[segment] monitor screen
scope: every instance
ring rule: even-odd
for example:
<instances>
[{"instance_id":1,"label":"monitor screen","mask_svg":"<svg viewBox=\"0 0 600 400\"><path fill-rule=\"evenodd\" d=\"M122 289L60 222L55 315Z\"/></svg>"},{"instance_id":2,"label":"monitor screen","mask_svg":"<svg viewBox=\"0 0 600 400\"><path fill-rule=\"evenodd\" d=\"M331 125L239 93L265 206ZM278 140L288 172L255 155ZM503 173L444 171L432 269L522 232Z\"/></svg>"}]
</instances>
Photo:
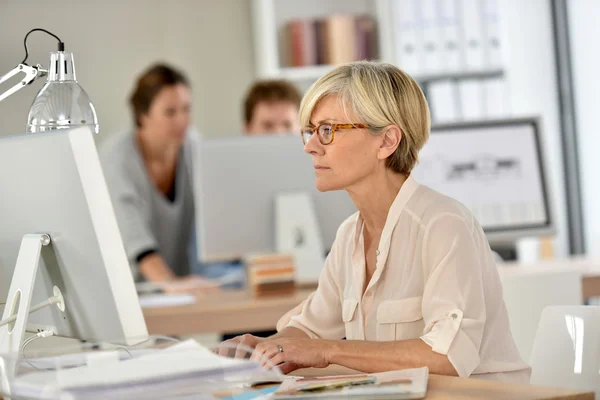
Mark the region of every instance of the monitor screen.
<instances>
[{"instance_id":1,"label":"monitor screen","mask_svg":"<svg viewBox=\"0 0 600 400\"><path fill-rule=\"evenodd\" d=\"M501 237L508 239L542 230L551 230L552 225L547 184L544 174L544 166L537 119L522 119L520 120L494 121L483 123L469 123L440 126L432 128L430 139L421 152L419 164L412 174L419 182L459 201L468 207L487 233L490 240Z\"/></svg>"}]
</instances>

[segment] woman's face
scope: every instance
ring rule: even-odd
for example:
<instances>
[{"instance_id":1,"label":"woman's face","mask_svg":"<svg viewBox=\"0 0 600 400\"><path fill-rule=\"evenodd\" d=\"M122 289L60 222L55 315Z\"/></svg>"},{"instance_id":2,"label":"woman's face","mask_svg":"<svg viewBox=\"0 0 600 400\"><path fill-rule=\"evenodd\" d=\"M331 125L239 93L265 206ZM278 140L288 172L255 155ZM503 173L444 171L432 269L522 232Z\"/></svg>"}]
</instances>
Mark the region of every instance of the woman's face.
<instances>
[{"instance_id":1,"label":"woman's face","mask_svg":"<svg viewBox=\"0 0 600 400\"><path fill-rule=\"evenodd\" d=\"M177 85L167 86L160 90L153 100L147 113L141 116L140 121L143 129L148 132L147 138L161 144L174 143L182 143L191 120L191 96L190 89L186 86L182 84L175 84Z\"/></svg>"},{"instance_id":2,"label":"woman's face","mask_svg":"<svg viewBox=\"0 0 600 400\"><path fill-rule=\"evenodd\" d=\"M382 142L380 135L373 135L366 129L336 129L333 142L327 145L322 145L315 132L305 146L305 152L312 156L316 178L316 186L319 191L325 191L349 189L371 176L382 163L378 156ZM319 101L313 111L310 122L312 129L324 123L334 124L365 123L356 118L349 110L345 113L337 97L333 96L327 96Z\"/></svg>"}]
</instances>

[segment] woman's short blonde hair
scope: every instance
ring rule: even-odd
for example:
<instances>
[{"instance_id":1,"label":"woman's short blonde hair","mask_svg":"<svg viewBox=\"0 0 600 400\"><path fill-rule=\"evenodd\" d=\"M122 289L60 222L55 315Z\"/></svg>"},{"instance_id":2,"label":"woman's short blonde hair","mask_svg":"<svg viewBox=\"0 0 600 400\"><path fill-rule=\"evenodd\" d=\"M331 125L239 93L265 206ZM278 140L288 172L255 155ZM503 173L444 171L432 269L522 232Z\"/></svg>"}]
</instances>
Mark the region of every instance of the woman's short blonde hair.
<instances>
[{"instance_id":1,"label":"woman's short blonde hair","mask_svg":"<svg viewBox=\"0 0 600 400\"><path fill-rule=\"evenodd\" d=\"M398 68L390 64L365 61L359 61L340 66L325 75L312 85L305 95L300 106L299 117L302 128L311 125L310 119L314 109L321 99L331 95L336 96L346 112L349 108L359 121L346 121L350 123L362 123L372 127L371 131L375 134L380 133L386 126L397 125L402 130L402 139L397 149L386 161L386 166L398 173L409 174L417 163L419 152L429 138L430 126L430 114L428 105L422 90L414 79Z\"/></svg>"}]
</instances>

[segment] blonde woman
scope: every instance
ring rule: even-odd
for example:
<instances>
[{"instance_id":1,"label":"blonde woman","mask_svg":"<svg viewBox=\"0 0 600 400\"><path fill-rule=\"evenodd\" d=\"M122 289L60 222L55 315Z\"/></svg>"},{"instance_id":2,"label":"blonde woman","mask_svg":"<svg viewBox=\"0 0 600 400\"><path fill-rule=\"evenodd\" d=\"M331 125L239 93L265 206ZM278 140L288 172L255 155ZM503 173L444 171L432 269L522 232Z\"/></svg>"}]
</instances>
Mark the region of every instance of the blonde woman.
<instances>
[{"instance_id":1,"label":"blonde woman","mask_svg":"<svg viewBox=\"0 0 600 400\"><path fill-rule=\"evenodd\" d=\"M230 340L229 345L238 343L255 348L254 358L265 356L287 373L300 367L323 367L336 363L365 373L428 366L431 373L483 378L525 383L529 381L530 369L521 359L511 336L499 278L490 248L481 227L466 208L458 202L416 182L410 175L418 160L418 154L428 139L430 126L429 109L421 89L411 77L392 65L367 62L356 62L339 67L318 80L308 91L301 104L300 119L305 150L313 159L317 187L320 191L347 190L359 211L341 225L319 281L317 289L277 334L265 339L246 335Z\"/></svg>"}]
</instances>

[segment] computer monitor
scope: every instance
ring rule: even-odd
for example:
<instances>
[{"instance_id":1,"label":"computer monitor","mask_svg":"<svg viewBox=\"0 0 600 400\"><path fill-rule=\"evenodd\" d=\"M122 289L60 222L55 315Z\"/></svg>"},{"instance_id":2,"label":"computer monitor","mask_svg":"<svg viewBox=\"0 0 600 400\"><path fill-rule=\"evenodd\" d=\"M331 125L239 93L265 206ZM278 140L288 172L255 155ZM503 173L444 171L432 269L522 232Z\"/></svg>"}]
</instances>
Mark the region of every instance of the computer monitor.
<instances>
[{"instance_id":1,"label":"computer monitor","mask_svg":"<svg viewBox=\"0 0 600 400\"><path fill-rule=\"evenodd\" d=\"M145 340L149 337L138 299L133 278L124 248L91 131L87 127L0 138L0 300L6 301L11 284L28 274L35 276L31 305L39 304L53 295L54 286L58 287L64 296L65 312L55 306L47 307L28 315L26 331L51 330L55 335L95 342L105 342L131 345ZM24 235L41 233L49 235L50 244L36 251L40 258L36 275L30 270L35 264L36 250L31 248L20 248ZM5 325L0 330L0 341L5 351L10 330ZM20 295L27 296L26 283L21 282ZM15 272L18 254L20 267ZM9 314L6 309L3 318Z\"/></svg>"},{"instance_id":2,"label":"computer monitor","mask_svg":"<svg viewBox=\"0 0 600 400\"><path fill-rule=\"evenodd\" d=\"M276 236L275 203L278 195L288 193L299 192L308 194L312 201L322 239L322 249L330 249L340 224L357 210L346 191L320 193L315 186L315 177L311 157L305 153L301 138L297 135L266 135L203 139L199 143L198 165L194 173L198 250L200 261L222 260L242 257L248 254L276 252Z\"/></svg>"},{"instance_id":3,"label":"computer monitor","mask_svg":"<svg viewBox=\"0 0 600 400\"><path fill-rule=\"evenodd\" d=\"M552 203L548 185L547 172L539 120L534 117L491 121L440 125L434 127L429 141L420 152L420 162L412 173L418 181L461 202L471 211L482 226L491 245L512 245L519 238L533 236L552 236L555 232Z\"/></svg>"}]
</instances>

